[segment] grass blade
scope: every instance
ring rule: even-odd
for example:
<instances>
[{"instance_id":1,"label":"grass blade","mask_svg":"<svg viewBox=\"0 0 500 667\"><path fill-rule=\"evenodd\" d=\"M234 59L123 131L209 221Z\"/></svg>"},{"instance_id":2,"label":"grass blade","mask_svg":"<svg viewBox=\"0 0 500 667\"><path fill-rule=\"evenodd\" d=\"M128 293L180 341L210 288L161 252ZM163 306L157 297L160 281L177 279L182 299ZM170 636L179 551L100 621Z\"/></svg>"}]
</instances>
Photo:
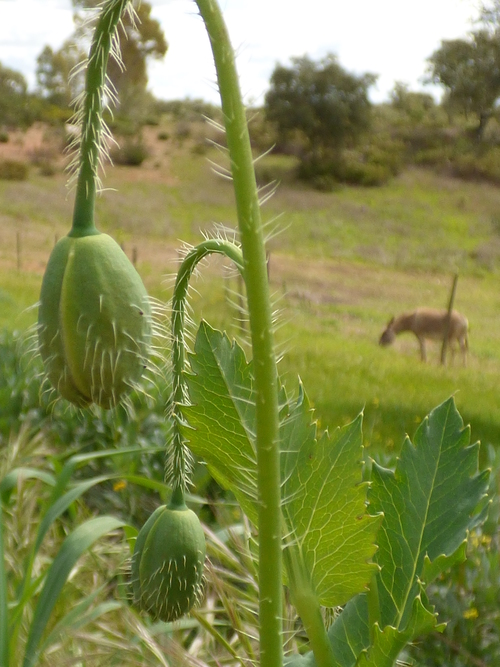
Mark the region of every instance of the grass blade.
<instances>
[{"instance_id":1,"label":"grass blade","mask_svg":"<svg viewBox=\"0 0 500 667\"><path fill-rule=\"evenodd\" d=\"M8 621L7 586L7 581L5 569L3 531L3 518L2 505L0 502L0 664L4 667L8 667L9 663Z\"/></svg>"},{"instance_id":2,"label":"grass blade","mask_svg":"<svg viewBox=\"0 0 500 667\"><path fill-rule=\"evenodd\" d=\"M97 540L105 534L124 526L124 522L109 516L104 516L88 520L77 528L65 539L54 560L48 572L45 583L36 606L26 646L23 667L33 667L38 659L38 646L51 614L61 591L73 567L83 553Z\"/></svg>"}]
</instances>

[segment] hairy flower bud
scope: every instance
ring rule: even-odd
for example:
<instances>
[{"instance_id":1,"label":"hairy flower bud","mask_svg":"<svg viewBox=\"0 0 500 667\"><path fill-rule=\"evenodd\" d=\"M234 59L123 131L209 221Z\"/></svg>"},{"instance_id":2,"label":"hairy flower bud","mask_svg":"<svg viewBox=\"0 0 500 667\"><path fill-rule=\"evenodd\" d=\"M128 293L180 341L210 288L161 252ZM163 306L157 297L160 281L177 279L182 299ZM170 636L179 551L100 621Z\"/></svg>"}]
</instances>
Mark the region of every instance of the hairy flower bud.
<instances>
[{"instance_id":1,"label":"hairy flower bud","mask_svg":"<svg viewBox=\"0 0 500 667\"><path fill-rule=\"evenodd\" d=\"M195 513L185 507L180 508L160 506L151 516L140 531L136 541L132 562L132 579L133 601L137 608L148 613L155 619L171 622L176 620L191 609L200 599L202 591L202 582L206 548L204 534L199 520Z\"/></svg>"},{"instance_id":2,"label":"hairy flower bud","mask_svg":"<svg viewBox=\"0 0 500 667\"><path fill-rule=\"evenodd\" d=\"M56 245L50 257L42 283L39 311L39 347L49 382L63 397L80 407L84 407L93 402L104 408L114 407L124 394L136 386L143 372L151 335L151 317L147 294L140 277L118 244L109 235L97 233L80 237L65 236Z\"/></svg>"}]
</instances>

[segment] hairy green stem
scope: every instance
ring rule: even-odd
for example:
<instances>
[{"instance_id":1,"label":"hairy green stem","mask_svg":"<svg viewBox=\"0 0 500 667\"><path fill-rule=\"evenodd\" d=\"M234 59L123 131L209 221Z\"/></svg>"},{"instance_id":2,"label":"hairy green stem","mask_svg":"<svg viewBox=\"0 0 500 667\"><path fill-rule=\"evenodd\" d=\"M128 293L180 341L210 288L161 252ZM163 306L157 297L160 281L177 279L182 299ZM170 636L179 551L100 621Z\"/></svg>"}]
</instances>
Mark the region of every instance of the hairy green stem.
<instances>
[{"instance_id":1,"label":"hairy green stem","mask_svg":"<svg viewBox=\"0 0 500 667\"><path fill-rule=\"evenodd\" d=\"M266 256L252 155L244 106L242 101L233 50L221 12L215 0L195 0L205 23L210 40L216 68L230 158L244 262L244 276L247 293L255 379L257 425L256 429L257 471L259 499L259 585L260 593L259 608L261 667L280 667L283 662L282 633L282 568L280 472L277 368L274 347L271 306L267 274Z\"/></svg>"},{"instance_id":2,"label":"hairy green stem","mask_svg":"<svg viewBox=\"0 0 500 667\"><path fill-rule=\"evenodd\" d=\"M187 296L190 279L198 263L209 254L223 254L234 262L241 272L243 268L243 258L240 248L232 242L222 239L208 239L189 251L182 263L177 274L172 300L172 314L171 318L172 340L172 374L173 378L172 403L173 430L170 455L167 460L166 481L172 488L172 494L171 505L180 506L184 505L184 496L188 482L188 453L180 430L181 406L186 400L184 377L185 355L185 319Z\"/></svg>"},{"instance_id":3,"label":"hairy green stem","mask_svg":"<svg viewBox=\"0 0 500 667\"><path fill-rule=\"evenodd\" d=\"M341 667L335 658L324 623L318 598L311 581L307 568L302 564L300 551L296 546L290 545L284 549L284 559L286 566L291 597L292 601L303 624L313 651L317 667Z\"/></svg>"},{"instance_id":4,"label":"hairy green stem","mask_svg":"<svg viewBox=\"0 0 500 667\"><path fill-rule=\"evenodd\" d=\"M99 158L101 147L103 124L102 116L103 98L108 60L117 26L129 0L112 0L102 10L94 33L87 66L86 77L85 95L83 103L78 176L73 217L73 225L69 236L85 236L98 233L95 227L94 214L98 180Z\"/></svg>"}]
</instances>

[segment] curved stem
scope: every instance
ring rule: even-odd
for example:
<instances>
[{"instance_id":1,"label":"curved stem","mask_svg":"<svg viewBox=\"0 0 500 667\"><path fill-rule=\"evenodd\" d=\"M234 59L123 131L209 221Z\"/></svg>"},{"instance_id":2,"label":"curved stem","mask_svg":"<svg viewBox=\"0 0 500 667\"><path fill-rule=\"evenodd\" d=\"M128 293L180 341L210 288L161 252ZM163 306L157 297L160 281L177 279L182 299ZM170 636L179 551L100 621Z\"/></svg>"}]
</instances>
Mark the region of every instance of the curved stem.
<instances>
[{"instance_id":1,"label":"curved stem","mask_svg":"<svg viewBox=\"0 0 500 667\"><path fill-rule=\"evenodd\" d=\"M72 229L69 236L85 236L99 233L95 227L94 218L95 201L97 189L99 161L104 121L102 120L103 98L108 60L117 26L129 0L112 0L102 9L98 23L95 29L87 66L85 92L83 104L79 163Z\"/></svg>"},{"instance_id":2,"label":"curved stem","mask_svg":"<svg viewBox=\"0 0 500 667\"><path fill-rule=\"evenodd\" d=\"M196 266L203 258L210 254L223 254L234 262L241 272L243 268L243 258L240 248L232 242L221 239L210 239L201 243L190 251L183 260L177 275L172 300L172 315L171 319L172 339L172 371L173 375L172 406L173 430L170 455L167 460L166 481L172 488L171 506L184 506L184 496L188 482L189 465L188 467L189 455L180 430L181 406L187 399L184 380L185 352L185 314L189 281Z\"/></svg>"},{"instance_id":3,"label":"curved stem","mask_svg":"<svg viewBox=\"0 0 500 667\"><path fill-rule=\"evenodd\" d=\"M244 107L242 101L232 48L224 21L216 0L195 0L205 23L210 40L216 67L230 157L244 262L244 277L246 285L252 343L255 380L257 429L256 427L257 471L259 498L259 584L260 594L259 607L261 667L280 667L283 662L282 633L282 562L280 477L278 399L277 373L265 249L252 155Z\"/></svg>"}]
</instances>

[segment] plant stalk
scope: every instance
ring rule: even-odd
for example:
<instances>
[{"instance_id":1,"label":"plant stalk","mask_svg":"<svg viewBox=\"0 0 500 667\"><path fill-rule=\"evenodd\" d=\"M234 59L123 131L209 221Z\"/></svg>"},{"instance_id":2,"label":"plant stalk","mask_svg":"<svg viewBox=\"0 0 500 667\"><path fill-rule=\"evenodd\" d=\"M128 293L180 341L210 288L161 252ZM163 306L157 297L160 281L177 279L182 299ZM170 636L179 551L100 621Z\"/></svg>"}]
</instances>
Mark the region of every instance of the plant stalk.
<instances>
[{"instance_id":1,"label":"plant stalk","mask_svg":"<svg viewBox=\"0 0 500 667\"><path fill-rule=\"evenodd\" d=\"M77 183L72 227L69 236L85 236L99 233L95 227L94 214L98 180L99 159L104 123L102 117L104 92L108 60L118 23L129 0L110 0L102 10L94 33L87 66L85 91L82 112L82 120Z\"/></svg>"},{"instance_id":2,"label":"plant stalk","mask_svg":"<svg viewBox=\"0 0 500 667\"><path fill-rule=\"evenodd\" d=\"M172 300L171 328L172 332L172 375L173 379L172 404L173 431L169 454L167 458L166 481L172 489L172 495L171 504L178 506L184 504L184 495L187 489L189 473L189 453L184 442L180 427L181 413L181 407L187 400L184 378L185 358L185 316L189 281L198 263L209 254L223 254L234 262L241 272L243 268L243 258L240 248L232 242L221 239L208 239L191 250L184 259L177 274Z\"/></svg>"},{"instance_id":3,"label":"plant stalk","mask_svg":"<svg viewBox=\"0 0 500 667\"><path fill-rule=\"evenodd\" d=\"M259 499L259 608L261 667L280 667L283 662L282 633L282 549L281 518L278 398L277 373L265 248L249 134L234 58L234 54L219 6L215 0L195 0L208 32L216 67L230 159L244 262L244 277L246 285L250 324L255 380L257 426L256 430L257 472Z\"/></svg>"},{"instance_id":4,"label":"plant stalk","mask_svg":"<svg viewBox=\"0 0 500 667\"><path fill-rule=\"evenodd\" d=\"M312 649L317 667L341 667L334 655L331 643L327 634L321 612L319 601L307 572L307 568L302 565L300 552L297 547L290 545L284 549L284 559L286 566L291 597L292 601L303 624Z\"/></svg>"}]
</instances>

